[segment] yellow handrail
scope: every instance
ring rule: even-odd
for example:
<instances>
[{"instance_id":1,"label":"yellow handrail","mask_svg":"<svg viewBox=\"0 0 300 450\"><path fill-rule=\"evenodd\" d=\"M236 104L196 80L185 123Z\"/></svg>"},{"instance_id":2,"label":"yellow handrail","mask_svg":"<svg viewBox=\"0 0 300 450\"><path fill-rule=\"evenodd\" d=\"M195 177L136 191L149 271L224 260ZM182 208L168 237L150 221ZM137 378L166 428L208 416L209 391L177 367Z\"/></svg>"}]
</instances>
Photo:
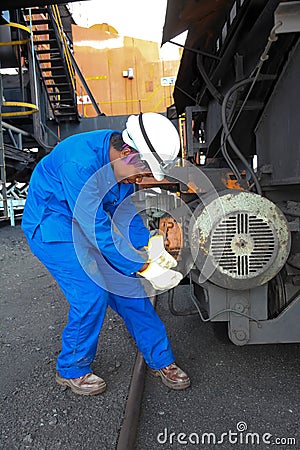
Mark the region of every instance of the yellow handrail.
<instances>
[{"instance_id":1,"label":"yellow handrail","mask_svg":"<svg viewBox=\"0 0 300 450\"><path fill-rule=\"evenodd\" d=\"M63 46L64 54L66 60L68 71L69 72L73 88L75 91L75 85L74 76L75 72L72 63L70 55L70 51L69 48L64 31L63 32L63 27L58 7L57 5L52 5L49 7L51 7L55 20L61 40Z\"/></svg>"},{"instance_id":2,"label":"yellow handrail","mask_svg":"<svg viewBox=\"0 0 300 450\"><path fill-rule=\"evenodd\" d=\"M7 112L5 113L1 112L0 115L4 117L15 116L20 116L29 115L38 112L38 107L35 105L30 103L24 102L17 102L3 101L2 104L3 106L12 107L10 106L25 107L30 109L27 111L17 111Z\"/></svg>"},{"instance_id":3,"label":"yellow handrail","mask_svg":"<svg viewBox=\"0 0 300 450\"><path fill-rule=\"evenodd\" d=\"M3 117L12 117L28 115L38 112L38 108L35 104L24 102L19 102L3 101L2 104L4 106L11 107L15 106L29 108L27 111L22 111L2 112L0 114ZM5 42L0 42L0 46L11 45L18 45L27 44L31 39L26 39L22 40ZM31 34L30 28L18 23L10 22L10 23L2 25L11 27L18 28L25 31L30 34Z\"/></svg>"},{"instance_id":4,"label":"yellow handrail","mask_svg":"<svg viewBox=\"0 0 300 450\"><path fill-rule=\"evenodd\" d=\"M14 41L0 42L0 46L17 45L27 44L30 41L29 37L28 39L18 40ZM30 29L27 27L18 23L10 22L11 23L0 25L3 26L7 26L15 28L18 28L27 32L30 34Z\"/></svg>"},{"instance_id":5,"label":"yellow handrail","mask_svg":"<svg viewBox=\"0 0 300 450\"><path fill-rule=\"evenodd\" d=\"M0 46L18 45L26 44L31 40L29 39L24 39L26 40L10 41L4 42L0 42Z\"/></svg>"},{"instance_id":6,"label":"yellow handrail","mask_svg":"<svg viewBox=\"0 0 300 450\"><path fill-rule=\"evenodd\" d=\"M12 22L9 23L1 25L4 26L5 26L17 28L21 29L29 33L30 35L30 28L24 25L18 23Z\"/></svg>"}]
</instances>

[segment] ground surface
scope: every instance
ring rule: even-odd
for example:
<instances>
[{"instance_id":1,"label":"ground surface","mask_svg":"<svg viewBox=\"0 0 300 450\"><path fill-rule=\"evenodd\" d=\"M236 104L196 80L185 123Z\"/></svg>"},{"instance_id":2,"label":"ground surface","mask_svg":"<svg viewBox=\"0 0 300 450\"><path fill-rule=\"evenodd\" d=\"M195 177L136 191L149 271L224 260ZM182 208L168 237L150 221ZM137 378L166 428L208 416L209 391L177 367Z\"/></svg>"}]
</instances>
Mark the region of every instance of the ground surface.
<instances>
[{"instance_id":1,"label":"ground surface","mask_svg":"<svg viewBox=\"0 0 300 450\"><path fill-rule=\"evenodd\" d=\"M168 333L178 362L189 374L193 385L186 391L177 392L166 389L148 374L146 380L137 445L137 450L171 449L200 449L208 450L214 448L226 450L231 449L300 449L300 415L299 411L300 385L300 344L290 344L237 347L229 342L222 342L216 337L211 324L203 324L198 316L182 317L175 317L170 314L167 304L166 293L157 303L157 311L167 327ZM189 296L189 290L187 286L179 286L175 291L175 309L193 309ZM297 442L287 445L287 438L294 438ZM203 433L212 433L209 437Z\"/></svg>"},{"instance_id":2,"label":"ground surface","mask_svg":"<svg viewBox=\"0 0 300 450\"><path fill-rule=\"evenodd\" d=\"M116 444L125 406L136 349L120 318L109 309L103 328L98 354L93 369L106 380L108 387L106 394L92 398L77 396L55 382L55 359L60 350L60 335L65 323L67 312L67 305L62 294L52 278L38 260L32 256L19 226L14 227L0 227L0 252L1 274L0 307L1 326L0 331L1 351L0 372L0 423L1 427L0 442L1 450L29 449L48 450L64 449L71 450L114 449Z\"/></svg>"},{"instance_id":3,"label":"ground surface","mask_svg":"<svg viewBox=\"0 0 300 450\"><path fill-rule=\"evenodd\" d=\"M31 255L19 226L14 228L7 226L0 228L0 260L1 266L0 311L1 326L0 331L1 351L0 370L0 450L57 450L115 450L124 411L136 349L120 318L109 310L104 324L94 370L106 380L108 388L104 395L88 398L77 396L54 382L55 359L60 350L60 335L66 319L67 304L52 278L36 258ZM193 387L183 392L170 391L157 380L147 374L136 450L212 448L232 449L267 448L290 449L300 448L299 421L300 344L237 347L232 344L222 343L216 338L210 325L201 323L198 317L174 317L169 313L165 294L158 299L157 310L166 325L178 363L189 372ZM188 286L178 286L175 297L176 308L191 307ZM297 445L275 444L275 438L297 438ZM260 445L245 444L246 434L243 427L256 436L251 438ZM211 433L210 442L200 443L204 432ZM222 442L213 445L214 435L220 442L222 433L227 433ZM273 436L264 438L271 444L261 442L265 432Z\"/></svg>"}]
</instances>

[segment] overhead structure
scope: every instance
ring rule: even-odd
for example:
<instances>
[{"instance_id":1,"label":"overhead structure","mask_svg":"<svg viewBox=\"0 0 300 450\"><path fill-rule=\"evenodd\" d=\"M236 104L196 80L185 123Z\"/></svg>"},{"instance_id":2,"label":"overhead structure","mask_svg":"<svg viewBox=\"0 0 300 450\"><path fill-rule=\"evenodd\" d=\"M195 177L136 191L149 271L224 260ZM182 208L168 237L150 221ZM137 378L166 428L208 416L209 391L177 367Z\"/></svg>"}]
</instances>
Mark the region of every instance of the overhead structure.
<instances>
[{"instance_id":1,"label":"overhead structure","mask_svg":"<svg viewBox=\"0 0 300 450\"><path fill-rule=\"evenodd\" d=\"M79 0L71 0L67 2L63 0L54 0L56 1L50 0L2 0L0 6L1 7L2 11L9 10L13 10L21 8L25 8L43 6L56 4L59 5L66 5L67 3L71 3Z\"/></svg>"}]
</instances>

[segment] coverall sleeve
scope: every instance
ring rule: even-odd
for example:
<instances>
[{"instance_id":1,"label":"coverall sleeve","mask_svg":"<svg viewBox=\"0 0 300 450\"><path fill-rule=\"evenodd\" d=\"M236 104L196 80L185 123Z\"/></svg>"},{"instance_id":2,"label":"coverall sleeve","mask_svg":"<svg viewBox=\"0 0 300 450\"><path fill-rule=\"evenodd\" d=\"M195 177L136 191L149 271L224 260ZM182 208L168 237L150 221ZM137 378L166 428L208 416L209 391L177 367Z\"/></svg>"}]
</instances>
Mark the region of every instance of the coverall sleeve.
<instances>
[{"instance_id":1,"label":"coverall sleeve","mask_svg":"<svg viewBox=\"0 0 300 450\"><path fill-rule=\"evenodd\" d=\"M104 210L102 201L107 190L107 181L105 178L105 171L94 174L72 162L68 162L61 166L59 170L66 200L73 214L73 236L74 240L78 239L83 234L93 246L97 246L106 260L121 272L126 275L130 275L138 271L145 264L145 258L131 246L125 237L114 231L110 217Z\"/></svg>"},{"instance_id":2,"label":"coverall sleeve","mask_svg":"<svg viewBox=\"0 0 300 450\"><path fill-rule=\"evenodd\" d=\"M131 199L130 196L133 192L133 188L130 186L127 190L126 196L120 205L115 206L112 212L113 222L123 235L127 239L128 239L135 249L140 249L147 245L150 237L150 233L147 227L145 226L143 221Z\"/></svg>"}]
</instances>

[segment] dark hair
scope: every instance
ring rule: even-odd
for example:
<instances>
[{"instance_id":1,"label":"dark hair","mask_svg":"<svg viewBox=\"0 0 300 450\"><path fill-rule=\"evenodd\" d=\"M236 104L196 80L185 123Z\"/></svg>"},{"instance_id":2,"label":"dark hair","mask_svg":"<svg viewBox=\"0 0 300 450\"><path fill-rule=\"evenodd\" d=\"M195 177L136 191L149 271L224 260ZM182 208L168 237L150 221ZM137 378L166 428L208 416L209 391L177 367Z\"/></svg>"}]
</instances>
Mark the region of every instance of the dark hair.
<instances>
[{"instance_id":1,"label":"dark hair","mask_svg":"<svg viewBox=\"0 0 300 450\"><path fill-rule=\"evenodd\" d=\"M125 143L122 138L122 134L117 133L113 133L111 136L111 143L114 148L119 151L122 151L123 147Z\"/></svg>"}]
</instances>

